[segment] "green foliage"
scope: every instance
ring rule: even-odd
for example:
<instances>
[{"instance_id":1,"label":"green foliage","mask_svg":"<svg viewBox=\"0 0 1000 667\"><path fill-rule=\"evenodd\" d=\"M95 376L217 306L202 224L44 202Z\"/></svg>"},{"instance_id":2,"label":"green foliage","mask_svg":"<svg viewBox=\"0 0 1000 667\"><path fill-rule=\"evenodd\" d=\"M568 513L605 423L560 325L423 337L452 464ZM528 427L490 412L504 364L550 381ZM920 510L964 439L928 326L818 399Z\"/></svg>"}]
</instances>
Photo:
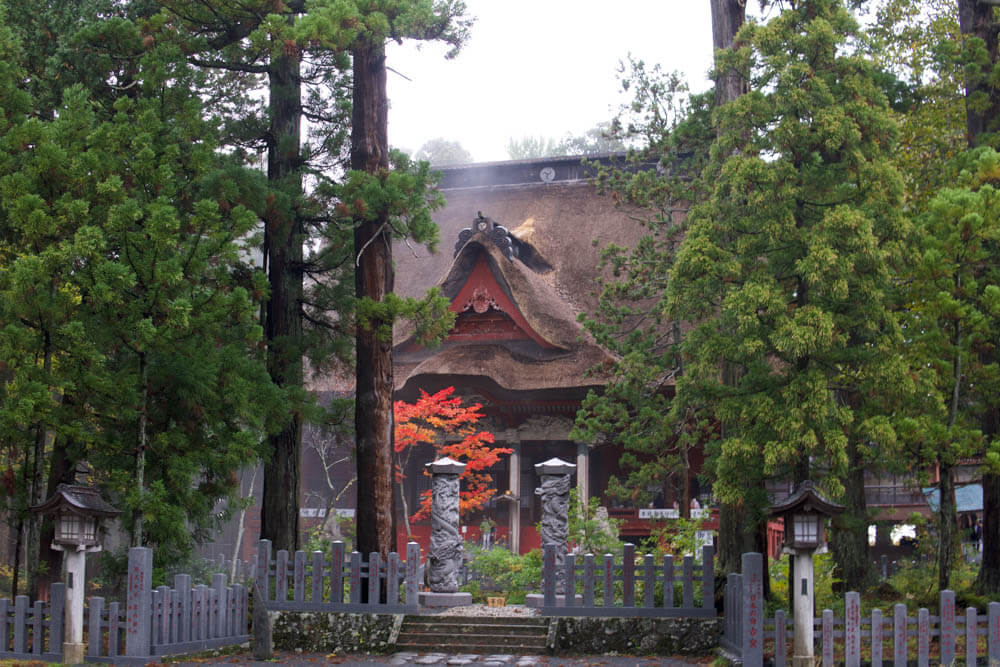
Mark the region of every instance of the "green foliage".
<instances>
[{"instance_id":1,"label":"green foliage","mask_svg":"<svg viewBox=\"0 0 1000 667\"><path fill-rule=\"evenodd\" d=\"M514 554L504 547L496 546L486 549L471 545L469 567L474 574L487 582L487 588L501 592L510 604L523 604L527 593L540 590L542 565L541 550L535 549L523 555ZM462 589L473 593L477 602L484 602L488 591L475 581Z\"/></svg>"},{"instance_id":2,"label":"green foliage","mask_svg":"<svg viewBox=\"0 0 1000 667\"><path fill-rule=\"evenodd\" d=\"M585 504L580 502L577 488L570 488L568 540L571 550L579 554L592 554L599 556L609 553L615 554L621 551L622 544L619 538L619 531L622 521L608 516L606 510L602 512L598 498L591 496Z\"/></svg>"},{"instance_id":3,"label":"green foliage","mask_svg":"<svg viewBox=\"0 0 1000 667\"><path fill-rule=\"evenodd\" d=\"M650 529L650 536L643 544L644 552L655 553L659 557L665 555L685 556L690 555L694 557L696 562L702 562L702 544L697 533L702 530L704 519L691 519L679 518L666 521L651 522Z\"/></svg>"},{"instance_id":4,"label":"green foliage","mask_svg":"<svg viewBox=\"0 0 1000 667\"><path fill-rule=\"evenodd\" d=\"M76 460L87 459L95 469L94 479L125 512L126 526L144 517L144 541L157 545L157 564L184 558L194 543L217 525L216 502L238 493L234 472L257 459L262 436L279 410L279 397L255 351L261 337L253 294L262 284L240 260L247 250L243 240L257 223L251 193L259 179L250 171L243 172L216 149L214 128L203 116L200 100L192 92L198 77L169 47L131 54L126 43L120 57L129 60L136 89L130 94L101 100L80 86L68 87L54 117L26 119L10 127L0 139L0 230L5 258L0 273L0 353L7 369L0 429L4 444L22 438L25 428L52 433ZM119 38L140 41L139 27L121 18L102 27ZM146 481L136 484L136 470L142 470Z\"/></svg>"},{"instance_id":5,"label":"green foliage","mask_svg":"<svg viewBox=\"0 0 1000 667\"><path fill-rule=\"evenodd\" d=\"M633 102L612 122L612 130L625 142L639 144L622 164L599 168L597 186L617 203L639 206L650 214L639 221L649 230L633 249L613 244L602 250L602 276L597 280L599 311L581 317L581 323L599 343L616 354L615 377L601 392L591 392L584 400L571 437L594 444L617 443L625 449L620 462L626 476L609 480L608 495L628 504L645 505L660 491L670 498L669 487L688 472L687 451L702 438L709 424L694 413L681 425L670 419L669 389L681 369L676 350L681 334L680 327L664 317L666 286L685 227L683 212L688 202L696 198L701 184L696 174L712 140L706 96L690 97L680 77L632 60L627 71L623 69L622 87L634 95ZM651 161L661 167L655 171L647 168Z\"/></svg>"},{"instance_id":6,"label":"green foliage","mask_svg":"<svg viewBox=\"0 0 1000 667\"><path fill-rule=\"evenodd\" d=\"M695 323L681 345L684 374L679 379L671 417L680 424L693 412L727 426L708 443L714 495L727 503L762 502L764 494L750 495L768 477L791 479L796 466L805 465L836 496L848 467L848 443L855 443L867 460L882 459L896 443L891 415L896 404L913 389L899 350L903 340L894 312L893 267L899 263L907 224L900 214L902 183L888 158L897 139L883 93L874 83L870 63L845 44L857 27L839 1L815 0L787 9L766 24L747 24L737 38L742 47L726 56L724 65L735 67L749 82L751 91L716 111L720 137L712 147L711 196L691 209L688 229L667 288L666 311L670 317ZM735 371L726 383L720 371L724 364Z\"/></svg>"},{"instance_id":7,"label":"green foliage","mask_svg":"<svg viewBox=\"0 0 1000 667\"><path fill-rule=\"evenodd\" d=\"M815 554L813 558L814 578L814 595L815 607L819 613L826 609L834 610L836 616L843 616L844 599L843 594L834 592L839 581L835 560L830 552ZM767 603L767 616L773 616L776 610L783 609L789 613L788 604L788 557L770 560L768 566L771 588L771 598Z\"/></svg>"}]
</instances>

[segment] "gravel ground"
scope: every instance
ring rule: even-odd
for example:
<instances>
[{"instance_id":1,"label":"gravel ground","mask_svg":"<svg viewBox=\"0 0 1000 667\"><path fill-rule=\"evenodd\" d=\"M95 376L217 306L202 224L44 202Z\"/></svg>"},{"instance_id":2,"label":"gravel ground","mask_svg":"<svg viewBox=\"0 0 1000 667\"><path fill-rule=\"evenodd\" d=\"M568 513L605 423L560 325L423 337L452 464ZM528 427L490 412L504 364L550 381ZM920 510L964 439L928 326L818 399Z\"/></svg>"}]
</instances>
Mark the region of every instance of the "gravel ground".
<instances>
[{"instance_id":1,"label":"gravel ground","mask_svg":"<svg viewBox=\"0 0 1000 667\"><path fill-rule=\"evenodd\" d=\"M469 605L446 608L439 612L434 612L433 615L442 616L498 617L540 616L540 610L522 605L506 605L502 607L490 607L480 604Z\"/></svg>"},{"instance_id":2,"label":"gravel ground","mask_svg":"<svg viewBox=\"0 0 1000 667\"><path fill-rule=\"evenodd\" d=\"M405 653L383 656L308 654L291 652L276 653L274 660L264 662L254 661L249 654L237 654L176 663L172 664L187 667L246 665L257 667L279 664L300 667L329 664L371 667L425 665L467 665L489 667L684 667L712 664L712 658L609 656L541 656L499 655L450 655L433 653L421 654Z\"/></svg>"}]
</instances>

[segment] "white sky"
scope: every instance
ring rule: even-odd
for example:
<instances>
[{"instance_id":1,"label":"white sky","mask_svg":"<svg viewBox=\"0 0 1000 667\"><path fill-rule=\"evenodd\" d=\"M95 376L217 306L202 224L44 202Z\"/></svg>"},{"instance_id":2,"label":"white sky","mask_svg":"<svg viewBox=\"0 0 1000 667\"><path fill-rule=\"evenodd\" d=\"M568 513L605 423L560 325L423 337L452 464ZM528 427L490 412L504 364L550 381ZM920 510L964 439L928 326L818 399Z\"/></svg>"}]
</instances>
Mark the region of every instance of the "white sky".
<instances>
[{"instance_id":1,"label":"white sky","mask_svg":"<svg viewBox=\"0 0 1000 667\"><path fill-rule=\"evenodd\" d=\"M562 138L566 133L579 134L610 118L623 100L616 74L619 63L630 53L649 64L660 63L666 71L683 71L693 91L707 90L712 47L709 1L705 0L467 0L469 13L477 19L468 42L455 60L444 60L445 49L435 44L389 46L387 65L411 80L389 71L389 144L413 152L435 137L459 142L478 161L505 160L507 139L528 136Z\"/></svg>"}]
</instances>

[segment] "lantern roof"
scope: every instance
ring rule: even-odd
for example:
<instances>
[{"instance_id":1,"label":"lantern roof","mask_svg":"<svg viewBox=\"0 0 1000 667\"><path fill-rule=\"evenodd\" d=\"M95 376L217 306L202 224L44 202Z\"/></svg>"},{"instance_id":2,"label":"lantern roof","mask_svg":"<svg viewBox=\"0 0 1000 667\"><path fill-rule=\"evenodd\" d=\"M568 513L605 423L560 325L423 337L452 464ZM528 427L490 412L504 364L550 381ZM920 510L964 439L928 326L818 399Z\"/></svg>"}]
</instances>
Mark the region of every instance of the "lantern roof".
<instances>
[{"instance_id":1,"label":"lantern roof","mask_svg":"<svg viewBox=\"0 0 1000 667\"><path fill-rule=\"evenodd\" d=\"M822 496L815 488L812 480L806 480L799 484L794 493L789 496L784 502L771 507L769 513L773 515L782 515L804 511L817 513L829 516L837 515L845 511L845 506L830 501Z\"/></svg>"},{"instance_id":2,"label":"lantern roof","mask_svg":"<svg viewBox=\"0 0 1000 667\"><path fill-rule=\"evenodd\" d=\"M53 513L65 507L67 509L77 514L98 517L110 517L119 515L120 511L105 501L96 488L81 485L59 484L55 493L48 499L42 503L31 507L32 511L44 513Z\"/></svg>"}]
</instances>

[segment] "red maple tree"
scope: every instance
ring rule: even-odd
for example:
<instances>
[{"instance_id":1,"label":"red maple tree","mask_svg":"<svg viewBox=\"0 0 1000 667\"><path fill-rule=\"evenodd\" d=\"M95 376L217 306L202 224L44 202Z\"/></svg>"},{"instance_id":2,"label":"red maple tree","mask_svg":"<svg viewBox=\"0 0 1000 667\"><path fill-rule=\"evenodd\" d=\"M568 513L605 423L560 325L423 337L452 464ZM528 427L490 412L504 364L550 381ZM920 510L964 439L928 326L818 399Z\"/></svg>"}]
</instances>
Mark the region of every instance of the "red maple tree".
<instances>
[{"instance_id":1,"label":"red maple tree","mask_svg":"<svg viewBox=\"0 0 1000 667\"><path fill-rule=\"evenodd\" d=\"M479 403L464 406L460 397L454 397L454 387L448 387L433 394L420 390L420 398L413 405L399 400L394 403L395 428L394 433L394 447L397 455L396 478L401 490L410 453L420 444L432 444L435 451L435 458L448 457L467 464L460 477L460 512L463 516L482 508L495 492L492 477L485 471L496 463L501 455L512 453L512 448L493 447L494 435L477 428L479 419L484 416ZM431 506L431 490L423 492L419 509L409 520L416 521L429 517ZM408 511L403 497L404 511Z\"/></svg>"}]
</instances>

